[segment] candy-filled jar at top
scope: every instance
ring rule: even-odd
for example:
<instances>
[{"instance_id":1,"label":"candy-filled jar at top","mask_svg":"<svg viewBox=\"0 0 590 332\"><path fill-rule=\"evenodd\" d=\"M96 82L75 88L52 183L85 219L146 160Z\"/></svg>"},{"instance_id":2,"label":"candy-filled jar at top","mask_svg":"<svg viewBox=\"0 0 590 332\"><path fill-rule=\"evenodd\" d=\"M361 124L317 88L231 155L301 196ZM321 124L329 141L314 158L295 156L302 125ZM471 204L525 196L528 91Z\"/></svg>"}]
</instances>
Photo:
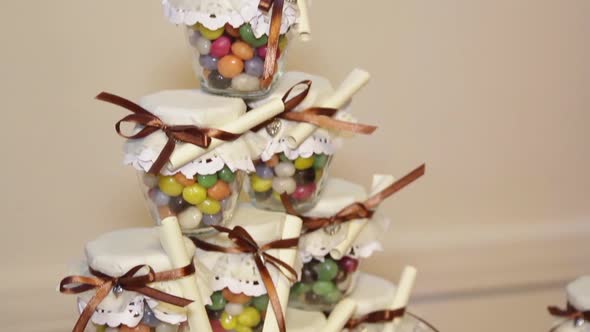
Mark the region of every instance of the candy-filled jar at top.
<instances>
[{"instance_id":1,"label":"candy-filled jar at top","mask_svg":"<svg viewBox=\"0 0 590 332\"><path fill-rule=\"evenodd\" d=\"M180 280L181 278L194 277L198 285L204 304L209 304L211 291L206 283L202 283L203 277L196 278L197 271L191 263L186 267L176 269L160 245L160 238L156 228L137 228L114 231L101 236L87 244L85 250L86 260L72 271L74 277L92 278L92 285L99 285L80 292L69 292L64 289L79 285L78 280L62 283L61 292L69 294L77 294L77 302L80 315L89 303L98 302L94 308L84 331L109 332L178 332L187 331L187 303L169 303L167 297L158 298L151 292L144 292L138 289L144 286L185 300L186 293ZM100 294L104 285L99 289L101 282L107 282L109 278L119 278L123 276L136 279L127 283L121 279L117 284L113 284L103 299ZM148 266L154 271L156 280L142 285L141 278L149 274ZM195 248L192 242L185 237L184 241L187 252L194 253ZM158 274L163 272L177 275L177 277L164 277ZM140 269L133 271L138 266L145 266Z\"/></svg>"},{"instance_id":2,"label":"candy-filled jar at top","mask_svg":"<svg viewBox=\"0 0 590 332\"><path fill-rule=\"evenodd\" d=\"M259 130L245 134L245 138L252 149L256 172L249 175L246 189L254 205L260 208L277 211L285 211L279 195L286 194L297 212L302 213L312 208L315 204L328 176L330 163L337 148L341 143L343 132L319 128L315 131L297 147L293 147L286 136L302 123L278 118ZM324 98L332 94L334 90L330 82L325 78L300 72L287 72L276 88L268 98L281 98L295 86L286 99L292 98L302 92L307 86L301 83L307 81L311 82L307 95L293 110L293 112L302 112L315 106ZM345 108L337 112L333 118L350 122L355 121ZM250 102L248 106L255 107L268 99Z\"/></svg>"},{"instance_id":3,"label":"candy-filled jar at top","mask_svg":"<svg viewBox=\"0 0 590 332\"><path fill-rule=\"evenodd\" d=\"M306 310L329 311L355 288L361 260L371 256L375 251L382 250L380 239L389 227L389 220L377 213L368 221L364 219L355 219L336 225L331 225L307 232L301 236L299 252L303 264L300 275L300 280L292 286L289 306ZM320 218L335 216L339 211L353 203L364 201L369 196L362 186L337 178L329 178L316 206L311 210L304 214L305 217ZM391 184L392 179L375 176L374 189L386 182Z\"/></svg>"},{"instance_id":4,"label":"candy-filled jar at top","mask_svg":"<svg viewBox=\"0 0 590 332\"><path fill-rule=\"evenodd\" d=\"M248 98L258 98L268 93L282 74L288 45L293 37L293 27L298 21L299 11L296 1L284 1L282 13L275 19L280 19L280 27L273 47L271 32L273 7L266 11L257 7L261 1L253 0L221 1L181 0L164 0L163 4L166 15L173 24L183 24L187 26L187 37L193 59L193 67L200 80L202 89L212 93ZM270 57L269 52L274 46L276 57ZM265 65L273 71L265 73Z\"/></svg>"},{"instance_id":5,"label":"candy-filled jar at top","mask_svg":"<svg viewBox=\"0 0 590 332\"><path fill-rule=\"evenodd\" d=\"M163 131L158 130L143 138L128 139L125 145L124 163L131 165L138 170L142 189L152 217L158 224L165 218L173 215L177 216L183 233L193 235L197 235L212 232L212 225L221 225L231 217L237 203L245 172L254 171L253 163L248 152L248 148L243 138L225 141L219 147L209 149L204 155L173 171L166 165L155 174L149 172L164 149L169 139ZM140 105L158 117L169 126L189 125L204 128L219 128L231 122L237 121L246 111L246 106L241 99L224 97L207 94L199 90L167 90L141 98ZM187 143L175 142L176 149Z\"/></svg>"},{"instance_id":6,"label":"candy-filled jar at top","mask_svg":"<svg viewBox=\"0 0 590 332\"><path fill-rule=\"evenodd\" d=\"M556 320L549 332L590 332L590 276L582 276L568 284L566 288L567 304L562 305L550 306L549 309L550 314L554 316Z\"/></svg>"},{"instance_id":7,"label":"candy-filled jar at top","mask_svg":"<svg viewBox=\"0 0 590 332\"><path fill-rule=\"evenodd\" d=\"M264 280L251 252L231 253L216 251L207 251L197 244L196 256L198 261L197 267L209 276L209 287L215 291L211 296L211 304L206 307L213 330L217 332L228 331L279 331L271 328L276 326L278 315L274 314L270 327L267 319L275 312L269 297L273 293L268 290L271 286L276 290L281 307L282 313L286 311L289 292L290 279L297 278L288 273L282 274L269 262L273 259L266 257L262 259L262 263L266 268L272 279ZM232 230L237 226L242 227L260 247L271 242L283 239L296 238L301 230L301 222L298 218L281 213L259 210L248 204L242 204L238 209L227 227ZM291 249L271 250L265 252L289 266L293 266L296 258L296 246ZM225 233L221 233L213 237L201 241L226 248L235 248L235 243L231 241Z\"/></svg>"}]
</instances>

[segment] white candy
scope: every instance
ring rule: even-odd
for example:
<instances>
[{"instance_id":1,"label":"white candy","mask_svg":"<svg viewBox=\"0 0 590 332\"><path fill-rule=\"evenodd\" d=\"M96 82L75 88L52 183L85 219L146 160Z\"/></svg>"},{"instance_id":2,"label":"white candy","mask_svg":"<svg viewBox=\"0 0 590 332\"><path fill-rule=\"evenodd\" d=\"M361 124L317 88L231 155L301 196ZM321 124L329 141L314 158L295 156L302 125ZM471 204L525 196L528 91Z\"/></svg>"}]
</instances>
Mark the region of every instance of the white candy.
<instances>
[{"instance_id":1,"label":"white candy","mask_svg":"<svg viewBox=\"0 0 590 332\"><path fill-rule=\"evenodd\" d=\"M290 177L294 175L296 170L293 164L294 163L286 162L280 162L279 164L275 166L275 172L278 177Z\"/></svg>"},{"instance_id":2,"label":"white candy","mask_svg":"<svg viewBox=\"0 0 590 332\"><path fill-rule=\"evenodd\" d=\"M230 303L226 304L224 311L225 310L229 315L234 316L236 316L242 313L244 307L242 304Z\"/></svg>"},{"instance_id":3,"label":"white candy","mask_svg":"<svg viewBox=\"0 0 590 332\"><path fill-rule=\"evenodd\" d=\"M260 89L260 82L258 78L247 74L240 74L232 79L231 85L233 89L240 91L246 92L255 91Z\"/></svg>"},{"instance_id":4,"label":"white candy","mask_svg":"<svg viewBox=\"0 0 590 332\"><path fill-rule=\"evenodd\" d=\"M272 182L272 186L273 190L280 194L286 193L287 194L291 194L295 191L296 187L296 183L294 179L290 177L275 177Z\"/></svg>"},{"instance_id":5,"label":"white candy","mask_svg":"<svg viewBox=\"0 0 590 332\"><path fill-rule=\"evenodd\" d=\"M178 330L178 326L164 323L161 324L160 324L155 328L155 332L177 332Z\"/></svg>"},{"instance_id":6,"label":"white candy","mask_svg":"<svg viewBox=\"0 0 590 332\"><path fill-rule=\"evenodd\" d=\"M182 229L186 230L191 229L197 228L201 222L203 216L201 211L195 207L191 206L184 211L179 214L178 217L179 223Z\"/></svg>"}]
</instances>

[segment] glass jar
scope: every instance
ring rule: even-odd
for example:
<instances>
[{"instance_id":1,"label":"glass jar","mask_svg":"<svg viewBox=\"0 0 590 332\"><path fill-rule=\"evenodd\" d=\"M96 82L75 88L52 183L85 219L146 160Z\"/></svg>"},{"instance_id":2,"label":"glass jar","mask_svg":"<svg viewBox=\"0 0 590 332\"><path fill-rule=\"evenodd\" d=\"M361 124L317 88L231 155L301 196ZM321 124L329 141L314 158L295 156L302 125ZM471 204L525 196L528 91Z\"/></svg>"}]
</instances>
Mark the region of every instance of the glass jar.
<instances>
[{"instance_id":1,"label":"glass jar","mask_svg":"<svg viewBox=\"0 0 590 332\"><path fill-rule=\"evenodd\" d=\"M553 327L549 332L590 332L590 322L589 322L582 318L576 319L567 319L562 321Z\"/></svg>"},{"instance_id":2,"label":"glass jar","mask_svg":"<svg viewBox=\"0 0 590 332\"><path fill-rule=\"evenodd\" d=\"M556 315L556 322L549 332L590 332L590 320L588 320L588 312L590 312L590 275L584 275L586 276L581 276L567 284L566 289L567 306L565 308L555 307L554 306L550 307L549 312Z\"/></svg>"},{"instance_id":3,"label":"glass jar","mask_svg":"<svg viewBox=\"0 0 590 332\"><path fill-rule=\"evenodd\" d=\"M395 331L402 332L438 332L438 330L432 325L426 321L419 317L411 313L406 313L400 322ZM380 332L384 330L384 324L362 324L354 329L348 332Z\"/></svg>"},{"instance_id":4,"label":"glass jar","mask_svg":"<svg viewBox=\"0 0 590 332\"><path fill-rule=\"evenodd\" d=\"M269 301L268 295L264 294L257 296L249 296L243 293L233 293L227 288L213 293L211 297L212 304L206 306L207 312L214 332L215 331L262 331L265 315Z\"/></svg>"}]
</instances>

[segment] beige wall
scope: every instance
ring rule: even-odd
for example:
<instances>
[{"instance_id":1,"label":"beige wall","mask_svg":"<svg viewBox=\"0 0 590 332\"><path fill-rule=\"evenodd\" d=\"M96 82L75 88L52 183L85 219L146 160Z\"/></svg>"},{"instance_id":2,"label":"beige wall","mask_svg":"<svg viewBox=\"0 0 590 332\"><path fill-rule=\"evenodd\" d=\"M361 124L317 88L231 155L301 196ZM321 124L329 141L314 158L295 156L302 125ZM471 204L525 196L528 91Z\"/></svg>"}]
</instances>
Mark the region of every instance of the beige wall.
<instances>
[{"instance_id":1,"label":"beige wall","mask_svg":"<svg viewBox=\"0 0 590 332\"><path fill-rule=\"evenodd\" d=\"M385 209L395 221L387 247L392 250L367 264L369 268L394 278L403 263L416 263L422 272L418 290L424 311L437 315L441 326L456 329L459 321L440 314L446 305L428 300L429 296L467 287L493 287L507 283L566 279L590 268L576 260L579 252L588 252L590 225L590 153L588 148L590 117L590 2L586 0L535 0L355 1L315 0L313 8L314 41L291 51L291 68L325 75L336 83L353 67L365 68L373 74L372 82L354 102L355 112L363 121L381 125L374 137L354 139L339 154L334 168L335 174L368 184L372 172L402 174L424 160L428 165L428 176L386 205ZM0 312L10 312L12 324L27 312L68 322L72 300L47 293L64 272L64 264L82 254L83 243L105 230L149 224L132 170L121 166L121 139L113 132L113 125L125 112L100 104L91 98L103 89L133 98L161 89L195 87L181 30L164 22L157 0L59 1L3 1L0 7L0 89L2 96L2 211L4 227L0 240L1 258L11 271L43 273L19 278L3 273L0 294L21 294L19 286L28 280L35 282L28 294L46 294L51 309L16 296L15 305L0 304ZM544 240L556 248L549 261L528 245L512 246L529 242L546 249ZM547 323L542 303L527 303L539 310L523 321ZM533 272L521 265L534 262ZM556 290L550 299L561 301ZM384 267L393 259L394 270Z\"/></svg>"}]
</instances>

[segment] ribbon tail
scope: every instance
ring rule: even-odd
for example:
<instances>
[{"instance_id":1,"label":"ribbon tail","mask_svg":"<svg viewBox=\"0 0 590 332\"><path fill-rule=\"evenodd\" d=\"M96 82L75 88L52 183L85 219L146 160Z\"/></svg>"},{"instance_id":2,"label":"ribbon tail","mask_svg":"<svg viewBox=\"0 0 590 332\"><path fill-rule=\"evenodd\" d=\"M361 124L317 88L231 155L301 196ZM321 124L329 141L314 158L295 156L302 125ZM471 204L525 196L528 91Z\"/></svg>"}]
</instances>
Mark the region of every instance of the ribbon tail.
<instances>
[{"instance_id":1,"label":"ribbon tail","mask_svg":"<svg viewBox=\"0 0 590 332\"><path fill-rule=\"evenodd\" d=\"M296 271L290 266L283 261L276 258L270 255L266 254L265 253L265 257L266 261L273 265L279 271L292 283L293 283L297 282L298 276Z\"/></svg>"},{"instance_id":2,"label":"ribbon tail","mask_svg":"<svg viewBox=\"0 0 590 332\"><path fill-rule=\"evenodd\" d=\"M93 314L95 310L102 301L108 294L112 288L112 281L109 281L100 286L97 290L93 298L89 301L84 309L80 315L72 331L73 332L84 332L85 329Z\"/></svg>"},{"instance_id":3,"label":"ribbon tail","mask_svg":"<svg viewBox=\"0 0 590 332\"><path fill-rule=\"evenodd\" d=\"M185 307L189 305L195 301L181 297L169 294L150 287L140 287L138 288L130 288L128 289L145 295L155 300L168 303L180 307Z\"/></svg>"},{"instance_id":4,"label":"ribbon tail","mask_svg":"<svg viewBox=\"0 0 590 332\"><path fill-rule=\"evenodd\" d=\"M168 138L166 144L150 168L148 173L156 175L162 170L172 154L175 148L175 142L172 138Z\"/></svg>"},{"instance_id":5,"label":"ribbon tail","mask_svg":"<svg viewBox=\"0 0 590 332\"><path fill-rule=\"evenodd\" d=\"M267 290L268 295L270 303L275 314L278 326L280 332L286 332L286 327L284 315L280 302L276 288L273 282L269 272L267 268L262 261L261 257L259 255L255 255L254 259L257 266L263 282Z\"/></svg>"},{"instance_id":6,"label":"ribbon tail","mask_svg":"<svg viewBox=\"0 0 590 332\"><path fill-rule=\"evenodd\" d=\"M407 186L412 183L425 174L425 163L412 171L382 191L371 197L363 203L367 208L372 209L376 207L384 200Z\"/></svg>"},{"instance_id":7,"label":"ribbon tail","mask_svg":"<svg viewBox=\"0 0 590 332\"><path fill-rule=\"evenodd\" d=\"M271 23L269 36L267 49L267 53L264 65L263 80L263 85L268 87L272 81L275 72L275 68L277 61L277 54L278 50L283 11L284 4L284 0L274 0L272 10Z\"/></svg>"}]
</instances>

